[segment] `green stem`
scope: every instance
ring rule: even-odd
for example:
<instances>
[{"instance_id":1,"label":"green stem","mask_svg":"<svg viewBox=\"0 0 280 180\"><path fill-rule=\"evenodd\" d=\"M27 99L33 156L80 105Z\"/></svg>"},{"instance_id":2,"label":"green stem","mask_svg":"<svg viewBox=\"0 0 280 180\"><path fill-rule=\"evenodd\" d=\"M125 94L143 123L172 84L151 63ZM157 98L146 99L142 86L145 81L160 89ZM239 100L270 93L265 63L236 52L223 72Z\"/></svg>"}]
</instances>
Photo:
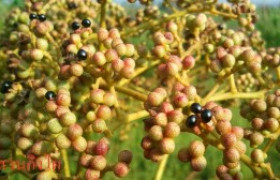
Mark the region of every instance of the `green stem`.
<instances>
[{"instance_id":1,"label":"green stem","mask_svg":"<svg viewBox=\"0 0 280 180\"><path fill-rule=\"evenodd\" d=\"M158 168L156 175L154 180L161 180L164 170L166 166L166 165L169 155L164 155L164 157L161 161Z\"/></svg>"},{"instance_id":2,"label":"green stem","mask_svg":"<svg viewBox=\"0 0 280 180\"><path fill-rule=\"evenodd\" d=\"M69 164L67 150L63 149L62 151L61 149L61 153L64 164L64 176L67 177L71 177L70 169Z\"/></svg>"}]
</instances>

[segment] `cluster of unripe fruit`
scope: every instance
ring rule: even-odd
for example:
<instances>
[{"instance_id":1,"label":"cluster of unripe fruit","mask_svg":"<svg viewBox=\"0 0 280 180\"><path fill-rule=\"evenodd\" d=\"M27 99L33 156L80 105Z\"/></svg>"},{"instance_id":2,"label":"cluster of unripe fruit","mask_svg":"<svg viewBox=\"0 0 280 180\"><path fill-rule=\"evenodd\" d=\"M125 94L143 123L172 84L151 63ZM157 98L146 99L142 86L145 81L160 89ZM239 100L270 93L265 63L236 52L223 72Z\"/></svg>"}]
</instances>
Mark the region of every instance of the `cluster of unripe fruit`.
<instances>
[{"instance_id":1,"label":"cluster of unripe fruit","mask_svg":"<svg viewBox=\"0 0 280 180\"><path fill-rule=\"evenodd\" d=\"M149 0L139 0L145 7L137 11L134 17L130 16L123 7L104 0L98 2L73 0L68 1L52 1L44 2L26 1L27 11L14 10L7 21L0 44L0 83L0 160L8 159L16 151L38 164L42 163L42 169L28 173L36 179L66 178L72 175L76 178L89 179L102 179L107 172L112 171L118 177L125 177L131 169L132 152L125 150L118 152L118 161L112 165L108 161L109 141L122 124L132 129L131 121L143 119L145 132L141 144L145 158L157 162L165 163L164 158L175 151L175 138L186 132L196 134L203 141L194 141L186 148L181 149L177 157L183 162L189 162L194 171L202 171L209 163L204 156L207 146L211 145L223 151L223 164L217 167L217 176L221 179L240 179L242 176L240 162L249 159L246 163L254 170L268 166L265 162L270 143L263 150L261 146L267 138L272 145L279 135L280 103L280 91L270 94L263 101L261 91L250 94L245 92L263 90L266 79L276 85L271 68L279 73L280 55L279 48L265 49L260 33L253 30L256 19L255 8L249 1L231 0L232 5L224 3L183 0L175 1L179 9L171 9L174 14L160 13L160 9ZM231 123L232 113L225 102L222 106L210 100L224 101L232 99L257 97L249 103L245 102L240 114L251 122L251 128L235 126ZM63 170L47 170L47 162L51 160L67 162L67 152L72 152L79 156L76 175L64 171L70 165L62 163ZM217 24L214 19L205 14L221 15L226 19L236 19L243 29L239 30L228 29L225 24ZM135 35L148 35L145 42L131 44ZM250 158L246 154L247 148L244 139L250 140ZM225 79L229 75L232 79L229 93ZM146 71L152 72L152 78L142 74ZM165 1L166 8L170 8L174 4ZM261 174L258 178L272 178L266 174ZM280 150L280 141L277 140L276 149ZM206 86L201 86L201 80L207 81ZM212 82L217 82L218 86L211 87ZM140 110L133 114L128 110ZM142 101L137 104L132 98ZM159 168L165 167L161 164Z\"/></svg>"}]
</instances>

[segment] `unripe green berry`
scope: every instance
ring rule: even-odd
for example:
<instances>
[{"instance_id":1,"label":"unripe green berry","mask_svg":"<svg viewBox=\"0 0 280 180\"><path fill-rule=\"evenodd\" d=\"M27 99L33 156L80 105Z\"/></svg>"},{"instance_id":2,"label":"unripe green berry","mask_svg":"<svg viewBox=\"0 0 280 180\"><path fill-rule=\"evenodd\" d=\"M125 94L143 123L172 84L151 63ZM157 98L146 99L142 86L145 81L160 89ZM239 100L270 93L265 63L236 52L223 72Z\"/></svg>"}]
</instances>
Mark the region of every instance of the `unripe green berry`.
<instances>
[{"instance_id":1,"label":"unripe green berry","mask_svg":"<svg viewBox=\"0 0 280 180\"><path fill-rule=\"evenodd\" d=\"M70 71L72 75L77 77L81 76L84 72L84 70L81 64L75 63L73 64L71 64L70 69Z\"/></svg>"},{"instance_id":2,"label":"unripe green berry","mask_svg":"<svg viewBox=\"0 0 280 180\"><path fill-rule=\"evenodd\" d=\"M103 97L103 104L107 105L108 106L113 106L115 104L116 100L116 98L114 94L109 92L107 93L105 93Z\"/></svg>"},{"instance_id":3,"label":"unripe green berry","mask_svg":"<svg viewBox=\"0 0 280 180\"><path fill-rule=\"evenodd\" d=\"M279 127L279 121L277 119L273 118L270 118L264 122L264 126L268 131L273 132L277 131Z\"/></svg>"},{"instance_id":4,"label":"unripe green berry","mask_svg":"<svg viewBox=\"0 0 280 180\"><path fill-rule=\"evenodd\" d=\"M83 131L82 127L78 124L73 124L69 126L67 132L67 137L72 141L73 141L79 137L82 136L83 132Z\"/></svg>"},{"instance_id":5,"label":"unripe green berry","mask_svg":"<svg viewBox=\"0 0 280 180\"><path fill-rule=\"evenodd\" d=\"M31 139L24 137L20 137L17 141L17 147L23 151L25 151L29 149L33 144L33 143L32 139Z\"/></svg>"},{"instance_id":6,"label":"unripe green berry","mask_svg":"<svg viewBox=\"0 0 280 180\"><path fill-rule=\"evenodd\" d=\"M278 107L271 107L267 109L267 112L269 117L278 119L280 116L280 111Z\"/></svg>"},{"instance_id":7,"label":"unripe green berry","mask_svg":"<svg viewBox=\"0 0 280 180\"><path fill-rule=\"evenodd\" d=\"M94 132L99 133L103 133L107 128L105 121L102 119L97 119L95 120L94 120L92 124L92 129L93 127Z\"/></svg>"},{"instance_id":8,"label":"unripe green berry","mask_svg":"<svg viewBox=\"0 0 280 180\"><path fill-rule=\"evenodd\" d=\"M234 55L229 54L225 55L222 59L222 65L227 68L228 66L230 68L234 66L235 62L235 57L233 56Z\"/></svg>"},{"instance_id":9,"label":"unripe green berry","mask_svg":"<svg viewBox=\"0 0 280 180\"><path fill-rule=\"evenodd\" d=\"M167 122L168 122L167 117L165 113L159 112L161 113L156 114L153 118L153 123L156 125L162 126L162 127L166 126Z\"/></svg>"},{"instance_id":10,"label":"unripe green berry","mask_svg":"<svg viewBox=\"0 0 280 180\"><path fill-rule=\"evenodd\" d=\"M204 156L201 156L191 159L191 166L192 170L197 171L201 171L206 168L207 164L207 161L205 157Z\"/></svg>"},{"instance_id":11,"label":"unripe green berry","mask_svg":"<svg viewBox=\"0 0 280 180\"><path fill-rule=\"evenodd\" d=\"M260 133L259 132L255 132L251 134L250 137L250 146L253 147L257 147L262 144L264 140L264 136Z\"/></svg>"},{"instance_id":12,"label":"unripe green berry","mask_svg":"<svg viewBox=\"0 0 280 180\"><path fill-rule=\"evenodd\" d=\"M127 48L125 44L123 43L119 44L116 46L116 48L117 54L121 57L125 56L127 53Z\"/></svg>"},{"instance_id":13,"label":"unripe green berry","mask_svg":"<svg viewBox=\"0 0 280 180\"><path fill-rule=\"evenodd\" d=\"M218 121L215 127L216 127L216 131L221 135L229 133L231 130L231 123L229 121L221 120L219 121Z\"/></svg>"},{"instance_id":14,"label":"unripe green berry","mask_svg":"<svg viewBox=\"0 0 280 180\"><path fill-rule=\"evenodd\" d=\"M93 89L90 93L90 97L91 101L97 104L103 103L103 99L105 92L101 89L95 89L94 91Z\"/></svg>"},{"instance_id":15,"label":"unripe green berry","mask_svg":"<svg viewBox=\"0 0 280 180\"><path fill-rule=\"evenodd\" d=\"M258 149L254 149L251 153L251 158L253 162L258 163L263 163L265 159L264 152L262 150Z\"/></svg>"},{"instance_id":16,"label":"unripe green berry","mask_svg":"<svg viewBox=\"0 0 280 180\"><path fill-rule=\"evenodd\" d=\"M182 112L178 110L173 110L167 113L168 121L170 122L174 122L178 124L182 122L184 118L184 116Z\"/></svg>"},{"instance_id":17,"label":"unripe green berry","mask_svg":"<svg viewBox=\"0 0 280 180\"><path fill-rule=\"evenodd\" d=\"M81 136L77 137L73 142L72 140L72 147L73 147L75 151L80 152L82 152L86 150L87 146L87 142L85 138Z\"/></svg>"},{"instance_id":18,"label":"unripe green berry","mask_svg":"<svg viewBox=\"0 0 280 180\"><path fill-rule=\"evenodd\" d=\"M199 141L192 141L189 147L189 153L192 158L196 158L202 156L203 156L203 155L205 152L205 147L203 143Z\"/></svg>"},{"instance_id":19,"label":"unripe green berry","mask_svg":"<svg viewBox=\"0 0 280 180\"><path fill-rule=\"evenodd\" d=\"M107 161L105 157L100 155L96 155L98 156L93 156L91 159L89 166L93 169L96 170L101 171L106 167Z\"/></svg>"},{"instance_id":20,"label":"unripe green berry","mask_svg":"<svg viewBox=\"0 0 280 180\"><path fill-rule=\"evenodd\" d=\"M149 131L149 136L152 140L157 141L161 140L163 138L163 134L162 129L160 126L156 125L154 125L154 127L153 125Z\"/></svg>"},{"instance_id":21,"label":"unripe green berry","mask_svg":"<svg viewBox=\"0 0 280 180\"><path fill-rule=\"evenodd\" d=\"M79 164L83 166L84 167L89 167L91 160L93 156L85 153L81 155L79 160Z\"/></svg>"},{"instance_id":22,"label":"unripe green berry","mask_svg":"<svg viewBox=\"0 0 280 180\"><path fill-rule=\"evenodd\" d=\"M37 48L38 48L44 51L48 49L48 41L42 38L38 38L40 39L37 39L36 44Z\"/></svg>"},{"instance_id":23,"label":"unripe green berry","mask_svg":"<svg viewBox=\"0 0 280 180\"><path fill-rule=\"evenodd\" d=\"M224 158L225 158L227 162L232 162L230 163L238 162L240 159L240 155L239 151L235 148L228 148L230 149L226 149L224 152Z\"/></svg>"},{"instance_id":24,"label":"unripe green berry","mask_svg":"<svg viewBox=\"0 0 280 180\"><path fill-rule=\"evenodd\" d=\"M23 124L21 128L21 134L26 137L31 137L37 134L38 132L38 131L34 125L28 122L27 122Z\"/></svg>"},{"instance_id":25,"label":"unripe green berry","mask_svg":"<svg viewBox=\"0 0 280 180\"><path fill-rule=\"evenodd\" d=\"M159 145L161 152L165 154L169 154L173 152L175 149L175 143L173 139L169 138L163 138L159 143Z\"/></svg>"},{"instance_id":26,"label":"unripe green berry","mask_svg":"<svg viewBox=\"0 0 280 180\"><path fill-rule=\"evenodd\" d=\"M105 57L107 61L107 62L111 62L115 60L119 59L119 57L117 51L113 49L108 49L105 53Z\"/></svg>"},{"instance_id":27,"label":"unripe green berry","mask_svg":"<svg viewBox=\"0 0 280 180\"><path fill-rule=\"evenodd\" d=\"M263 112L267 109L267 105L265 101L263 100L255 100L253 103L252 108L257 112Z\"/></svg>"},{"instance_id":28,"label":"unripe green berry","mask_svg":"<svg viewBox=\"0 0 280 180\"><path fill-rule=\"evenodd\" d=\"M71 112L66 112L68 113L65 113L61 116L59 120L61 121L59 122L63 125L61 126L69 126L75 123L77 119L76 118L75 114Z\"/></svg>"},{"instance_id":29,"label":"unripe green berry","mask_svg":"<svg viewBox=\"0 0 280 180\"><path fill-rule=\"evenodd\" d=\"M102 66L107 62L106 59L105 55L101 52L96 52L92 57L92 62L98 66Z\"/></svg>"},{"instance_id":30,"label":"unripe green berry","mask_svg":"<svg viewBox=\"0 0 280 180\"><path fill-rule=\"evenodd\" d=\"M174 122L171 122L167 123L167 124L164 130L164 136L166 137L173 138L177 137L180 133L180 128L178 124Z\"/></svg>"},{"instance_id":31,"label":"unripe green berry","mask_svg":"<svg viewBox=\"0 0 280 180\"><path fill-rule=\"evenodd\" d=\"M30 52L30 58L35 61L39 61L43 59L44 55L43 51L39 49L32 49Z\"/></svg>"},{"instance_id":32,"label":"unripe green berry","mask_svg":"<svg viewBox=\"0 0 280 180\"><path fill-rule=\"evenodd\" d=\"M107 120L111 118L112 117L112 113L111 109L107 106L106 105L102 105L100 106L99 106L97 111L96 114L97 117L102 119Z\"/></svg>"},{"instance_id":33,"label":"unripe green berry","mask_svg":"<svg viewBox=\"0 0 280 180\"><path fill-rule=\"evenodd\" d=\"M48 128L48 129L51 133L56 134L60 133L62 131L62 127L58 119L56 118L52 118L54 119L49 120L47 124Z\"/></svg>"},{"instance_id":34,"label":"unripe green berry","mask_svg":"<svg viewBox=\"0 0 280 180\"><path fill-rule=\"evenodd\" d=\"M151 92L148 96L148 100L149 104L151 104L153 106L158 106L162 103L163 99L163 97L161 96L162 95L156 92Z\"/></svg>"},{"instance_id":35,"label":"unripe green berry","mask_svg":"<svg viewBox=\"0 0 280 180\"><path fill-rule=\"evenodd\" d=\"M68 149L71 145L71 141L63 134L59 134L56 138L56 140L55 140L57 148L62 149Z\"/></svg>"}]
</instances>

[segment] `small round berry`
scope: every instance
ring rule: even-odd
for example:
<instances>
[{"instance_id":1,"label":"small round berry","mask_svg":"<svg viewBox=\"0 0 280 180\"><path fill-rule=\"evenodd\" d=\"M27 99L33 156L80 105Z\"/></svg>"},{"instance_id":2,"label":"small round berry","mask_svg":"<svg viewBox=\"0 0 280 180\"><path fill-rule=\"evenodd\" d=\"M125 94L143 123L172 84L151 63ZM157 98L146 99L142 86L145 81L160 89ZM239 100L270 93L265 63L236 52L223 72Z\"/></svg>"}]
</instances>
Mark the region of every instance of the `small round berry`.
<instances>
[{"instance_id":1,"label":"small round berry","mask_svg":"<svg viewBox=\"0 0 280 180\"><path fill-rule=\"evenodd\" d=\"M73 22L71 26L74 31L80 28L80 24L77 22Z\"/></svg>"},{"instance_id":2,"label":"small round berry","mask_svg":"<svg viewBox=\"0 0 280 180\"><path fill-rule=\"evenodd\" d=\"M97 156L93 156L91 160L89 165L90 165L91 168L99 171L103 170L106 166L107 162L106 158L104 156L98 155Z\"/></svg>"},{"instance_id":3,"label":"small round berry","mask_svg":"<svg viewBox=\"0 0 280 180\"><path fill-rule=\"evenodd\" d=\"M114 168L114 174L118 177L123 177L127 175L129 171L129 168L127 164L120 162L116 164Z\"/></svg>"},{"instance_id":4,"label":"small round berry","mask_svg":"<svg viewBox=\"0 0 280 180\"><path fill-rule=\"evenodd\" d=\"M200 113L202 110L202 108L200 104L198 103L193 103L190 108L192 109L190 110L194 113Z\"/></svg>"},{"instance_id":5,"label":"small round berry","mask_svg":"<svg viewBox=\"0 0 280 180\"><path fill-rule=\"evenodd\" d=\"M196 158L202 156L203 156L203 155L205 152L205 146L202 142L198 141L192 141L188 149L189 154L192 158Z\"/></svg>"},{"instance_id":6,"label":"small round berry","mask_svg":"<svg viewBox=\"0 0 280 180\"><path fill-rule=\"evenodd\" d=\"M174 139L170 138L163 138L159 143L159 147L162 153L167 154L168 154L172 153L175 149L175 144Z\"/></svg>"},{"instance_id":7,"label":"small round berry","mask_svg":"<svg viewBox=\"0 0 280 180\"><path fill-rule=\"evenodd\" d=\"M194 127L196 123L197 119L195 115L192 115L188 117L186 121L186 126L190 128Z\"/></svg>"},{"instance_id":8,"label":"small round berry","mask_svg":"<svg viewBox=\"0 0 280 180\"><path fill-rule=\"evenodd\" d=\"M78 56L79 60L86 60L87 58L87 52L85 50L81 49L80 48L77 54L77 58Z\"/></svg>"},{"instance_id":9,"label":"small round berry","mask_svg":"<svg viewBox=\"0 0 280 180\"><path fill-rule=\"evenodd\" d=\"M259 149L254 149L251 153L251 158L253 162L258 163L263 163L265 159L265 155L263 151Z\"/></svg>"},{"instance_id":10,"label":"small round berry","mask_svg":"<svg viewBox=\"0 0 280 180\"><path fill-rule=\"evenodd\" d=\"M203 122L208 123L212 118L212 112L210 110L206 109L201 112L201 117Z\"/></svg>"},{"instance_id":11,"label":"small round berry","mask_svg":"<svg viewBox=\"0 0 280 180\"><path fill-rule=\"evenodd\" d=\"M108 153L109 149L109 143L107 139L105 138L103 138L99 140L94 147L94 152L96 155L100 155L104 156Z\"/></svg>"},{"instance_id":12,"label":"small round berry","mask_svg":"<svg viewBox=\"0 0 280 180\"><path fill-rule=\"evenodd\" d=\"M191 160L191 156L190 156L188 148L181 148L183 149L179 150L178 155L177 154L178 159L182 162L187 162Z\"/></svg>"},{"instance_id":13,"label":"small round berry","mask_svg":"<svg viewBox=\"0 0 280 180\"><path fill-rule=\"evenodd\" d=\"M206 158L204 156L200 156L191 160L191 166L194 171L202 171L205 167L206 169L207 163Z\"/></svg>"},{"instance_id":14,"label":"small round berry","mask_svg":"<svg viewBox=\"0 0 280 180\"><path fill-rule=\"evenodd\" d=\"M12 82L10 81L6 81L2 83L1 89L1 93L3 93L3 94L8 92L9 90L12 86Z\"/></svg>"},{"instance_id":15,"label":"small round berry","mask_svg":"<svg viewBox=\"0 0 280 180\"><path fill-rule=\"evenodd\" d=\"M86 150L87 146L87 142L85 138L81 136L80 136L73 141L72 142L72 146L74 150L78 152L82 152Z\"/></svg>"},{"instance_id":16,"label":"small round berry","mask_svg":"<svg viewBox=\"0 0 280 180\"><path fill-rule=\"evenodd\" d=\"M70 147L71 145L71 141L63 134L59 134L56 138L55 140L56 146L58 149L66 149Z\"/></svg>"},{"instance_id":17,"label":"small round berry","mask_svg":"<svg viewBox=\"0 0 280 180\"><path fill-rule=\"evenodd\" d=\"M88 19L83 19L82 22L83 27L87 28L91 26L91 21Z\"/></svg>"},{"instance_id":18,"label":"small round berry","mask_svg":"<svg viewBox=\"0 0 280 180\"><path fill-rule=\"evenodd\" d=\"M118 160L119 162L123 162L127 164L130 164L132 160L133 156L132 152L128 150L125 150L121 151L118 155Z\"/></svg>"},{"instance_id":19,"label":"small round berry","mask_svg":"<svg viewBox=\"0 0 280 180\"><path fill-rule=\"evenodd\" d=\"M29 19L32 20L37 19L38 18L37 14L32 13L29 15Z\"/></svg>"},{"instance_id":20,"label":"small round berry","mask_svg":"<svg viewBox=\"0 0 280 180\"><path fill-rule=\"evenodd\" d=\"M45 98L48 100L52 100L57 97L56 96L56 95L53 91L49 91L45 94Z\"/></svg>"},{"instance_id":21,"label":"small round berry","mask_svg":"<svg viewBox=\"0 0 280 180\"><path fill-rule=\"evenodd\" d=\"M46 19L46 15L42 14L39 14L38 17L39 21L44 22Z\"/></svg>"}]
</instances>

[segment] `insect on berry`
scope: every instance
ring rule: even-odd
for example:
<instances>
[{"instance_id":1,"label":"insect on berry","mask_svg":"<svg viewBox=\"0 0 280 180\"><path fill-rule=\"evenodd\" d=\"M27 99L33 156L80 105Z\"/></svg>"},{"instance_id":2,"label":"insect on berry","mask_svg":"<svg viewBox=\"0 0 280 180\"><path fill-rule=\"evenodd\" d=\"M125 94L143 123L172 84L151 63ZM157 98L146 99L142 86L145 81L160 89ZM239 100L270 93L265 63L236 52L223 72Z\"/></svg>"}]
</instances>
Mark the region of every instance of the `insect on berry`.
<instances>
[{"instance_id":1,"label":"insect on berry","mask_svg":"<svg viewBox=\"0 0 280 180\"><path fill-rule=\"evenodd\" d=\"M80 24L77 22L73 22L72 25L72 29L75 30L76 30L80 28Z\"/></svg>"},{"instance_id":2,"label":"insect on berry","mask_svg":"<svg viewBox=\"0 0 280 180\"><path fill-rule=\"evenodd\" d=\"M46 19L46 15L42 14L40 14L39 13L38 18L41 22L44 22Z\"/></svg>"},{"instance_id":3,"label":"insect on berry","mask_svg":"<svg viewBox=\"0 0 280 180\"><path fill-rule=\"evenodd\" d=\"M197 119L195 115L191 115L187 118L186 122L186 126L191 128L195 126Z\"/></svg>"},{"instance_id":4,"label":"insect on berry","mask_svg":"<svg viewBox=\"0 0 280 180\"><path fill-rule=\"evenodd\" d=\"M3 93L4 94L8 92L12 85L12 82L10 81L4 81L1 87L1 93Z\"/></svg>"},{"instance_id":5,"label":"insect on berry","mask_svg":"<svg viewBox=\"0 0 280 180\"><path fill-rule=\"evenodd\" d=\"M77 56L79 59L80 60L86 60L87 58L87 52L85 50L81 49L80 49L77 54Z\"/></svg>"},{"instance_id":6,"label":"insect on berry","mask_svg":"<svg viewBox=\"0 0 280 180\"><path fill-rule=\"evenodd\" d=\"M29 16L29 19L32 20L37 19L38 18L37 14L33 13L32 12Z\"/></svg>"},{"instance_id":7,"label":"insect on berry","mask_svg":"<svg viewBox=\"0 0 280 180\"><path fill-rule=\"evenodd\" d=\"M91 21L88 19L83 19L82 22L83 27L87 28L91 26Z\"/></svg>"},{"instance_id":8,"label":"insect on berry","mask_svg":"<svg viewBox=\"0 0 280 180\"><path fill-rule=\"evenodd\" d=\"M56 95L53 91L48 91L45 95L45 97L47 100L51 100L55 98L56 96Z\"/></svg>"},{"instance_id":9,"label":"insect on berry","mask_svg":"<svg viewBox=\"0 0 280 180\"><path fill-rule=\"evenodd\" d=\"M193 113L201 113L202 109L201 105L198 103L193 103L190 108Z\"/></svg>"},{"instance_id":10,"label":"insect on berry","mask_svg":"<svg viewBox=\"0 0 280 180\"><path fill-rule=\"evenodd\" d=\"M212 112L210 110L206 109L201 112L201 117L203 122L208 123L212 118Z\"/></svg>"}]
</instances>

